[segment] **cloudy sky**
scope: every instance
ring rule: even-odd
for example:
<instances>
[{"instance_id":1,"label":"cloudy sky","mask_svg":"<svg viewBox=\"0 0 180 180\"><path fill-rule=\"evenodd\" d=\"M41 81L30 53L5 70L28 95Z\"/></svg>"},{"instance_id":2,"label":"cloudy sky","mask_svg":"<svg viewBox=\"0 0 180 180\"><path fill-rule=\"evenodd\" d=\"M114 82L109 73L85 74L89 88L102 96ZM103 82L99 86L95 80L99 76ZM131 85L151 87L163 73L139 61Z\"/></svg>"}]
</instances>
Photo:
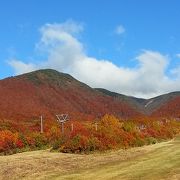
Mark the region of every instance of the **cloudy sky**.
<instances>
[{"instance_id":1,"label":"cloudy sky","mask_svg":"<svg viewBox=\"0 0 180 180\"><path fill-rule=\"evenodd\" d=\"M54 1L33 0L26 2L22 0L12 1L8 0L0 3L0 21L1 25L0 42L0 79L32 71L39 69L50 68L70 74L79 80L84 82L93 87L99 87L124 94L147 98L173 91L180 91L180 20L179 22L180 13L179 9L180 5L180 0L153 0L149 1L139 0L90 0L85 1L83 0L52 0Z\"/></svg>"}]
</instances>

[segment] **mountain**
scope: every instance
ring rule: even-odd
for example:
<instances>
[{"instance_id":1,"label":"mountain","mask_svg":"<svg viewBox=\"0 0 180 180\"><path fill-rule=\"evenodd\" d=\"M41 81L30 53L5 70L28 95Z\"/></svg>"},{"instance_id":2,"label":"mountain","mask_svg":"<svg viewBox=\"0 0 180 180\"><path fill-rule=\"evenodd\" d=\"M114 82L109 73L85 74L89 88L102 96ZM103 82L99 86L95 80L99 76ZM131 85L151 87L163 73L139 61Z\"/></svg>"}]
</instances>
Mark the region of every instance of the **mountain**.
<instances>
[{"instance_id":1,"label":"mountain","mask_svg":"<svg viewBox=\"0 0 180 180\"><path fill-rule=\"evenodd\" d=\"M105 89L97 88L98 91L115 98L120 100L121 101L129 104L134 107L137 111L139 111L144 114L149 116L158 117L171 117L180 118L180 92L173 92L148 99L136 98L131 96L127 96L113 92L109 91Z\"/></svg>"},{"instance_id":2,"label":"mountain","mask_svg":"<svg viewBox=\"0 0 180 180\"><path fill-rule=\"evenodd\" d=\"M147 100L142 98L137 98L132 96L128 96L114 92L112 92L108 90L101 88L96 88L97 91L102 92L102 93L112 97L116 99L129 104L134 107L137 111L139 111L144 114L146 113L144 112L146 112L144 107L146 103Z\"/></svg>"},{"instance_id":3,"label":"mountain","mask_svg":"<svg viewBox=\"0 0 180 180\"><path fill-rule=\"evenodd\" d=\"M113 114L119 117L127 119L133 119L146 116L159 117L171 117L180 118L180 92L175 92L148 99L137 98L116 93L103 89L94 89L70 76L70 75L50 69L45 69L28 73L21 75L0 80L0 120L13 120L19 122L23 121L30 122L42 115L47 119L56 119L55 115L58 114L68 113L72 119L83 120L91 120L107 114Z\"/></svg>"},{"instance_id":4,"label":"mountain","mask_svg":"<svg viewBox=\"0 0 180 180\"><path fill-rule=\"evenodd\" d=\"M137 117L142 116L142 113L137 110L129 103L105 94L97 90L92 88L81 82L75 79L71 76L51 69L46 69L44 70L40 70L25 74L0 80L0 119L11 119L15 120L19 122L24 120L29 121L37 118L41 115L45 116L48 119L55 119L56 114L68 113L73 119L93 119L97 117L101 116L107 113L110 114L114 114L117 116L124 118L133 118Z\"/></svg>"},{"instance_id":5,"label":"mountain","mask_svg":"<svg viewBox=\"0 0 180 180\"><path fill-rule=\"evenodd\" d=\"M180 92L172 92L174 93L170 93L163 96L160 96L160 98L161 106L157 106L157 108L153 111L151 115L156 117L160 117L175 118L179 120L180 120Z\"/></svg>"}]
</instances>

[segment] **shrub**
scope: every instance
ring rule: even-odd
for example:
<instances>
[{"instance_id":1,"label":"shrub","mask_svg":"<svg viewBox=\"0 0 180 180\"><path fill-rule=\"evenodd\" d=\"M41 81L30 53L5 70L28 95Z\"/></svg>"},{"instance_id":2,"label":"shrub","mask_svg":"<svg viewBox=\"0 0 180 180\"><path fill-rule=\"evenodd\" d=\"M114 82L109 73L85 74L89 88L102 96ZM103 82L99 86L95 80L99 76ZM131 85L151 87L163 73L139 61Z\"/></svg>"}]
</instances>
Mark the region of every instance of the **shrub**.
<instances>
[{"instance_id":1,"label":"shrub","mask_svg":"<svg viewBox=\"0 0 180 180\"><path fill-rule=\"evenodd\" d=\"M94 151L100 149L100 141L95 137L90 137L88 140L88 151Z\"/></svg>"},{"instance_id":2,"label":"shrub","mask_svg":"<svg viewBox=\"0 0 180 180\"><path fill-rule=\"evenodd\" d=\"M16 149L20 149L24 147L24 145L22 141L20 140L19 135L16 131L16 133L12 133L11 131L7 130L2 130L4 131L0 131L0 153L10 154L11 153Z\"/></svg>"},{"instance_id":3,"label":"shrub","mask_svg":"<svg viewBox=\"0 0 180 180\"><path fill-rule=\"evenodd\" d=\"M52 145L52 149L54 150L58 150L64 143L64 139L62 138L58 138L60 139L55 140Z\"/></svg>"},{"instance_id":4,"label":"shrub","mask_svg":"<svg viewBox=\"0 0 180 180\"><path fill-rule=\"evenodd\" d=\"M58 140L61 136L60 129L58 126L53 126L50 128L49 129L45 134L46 137L48 141L53 143Z\"/></svg>"},{"instance_id":5,"label":"shrub","mask_svg":"<svg viewBox=\"0 0 180 180\"><path fill-rule=\"evenodd\" d=\"M123 127L122 125L123 130L127 132L131 132L135 131L136 128L134 123L133 122L129 122L128 120L128 122L124 122Z\"/></svg>"},{"instance_id":6,"label":"shrub","mask_svg":"<svg viewBox=\"0 0 180 180\"><path fill-rule=\"evenodd\" d=\"M33 132L35 133L32 133L33 142L31 138L31 142L29 143L33 143L29 145L32 146L30 145L34 146L36 148L40 149L41 148L47 145L48 142L47 141L46 137L44 136L45 135L38 132Z\"/></svg>"},{"instance_id":7,"label":"shrub","mask_svg":"<svg viewBox=\"0 0 180 180\"><path fill-rule=\"evenodd\" d=\"M147 137L145 140L148 145L152 144L156 144L157 143L157 139L153 137Z\"/></svg>"},{"instance_id":8,"label":"shrub","mask_svg":"<svg viewBox=\"0 0 180 180\"><path fill-rule=\"evenodd\" d=\"M138 138L134 140L136 141L135 142L134 145L138 147L140 147L146 144L144 139Z\"/></svg>"},{"instance_id":9,"label":"shrub","mask_svg":"<svg viewBox=\"0 0 180 180\"><path fill-rule=\"evenodd\" d=\"M78 153L84 151L86 151L88 146L88 138L85 136L77 134L77 135L73 137L74 138L68 140L66 143L61 146L60 151L65 152L69 152Z\"/></svg>"}]
</instances>

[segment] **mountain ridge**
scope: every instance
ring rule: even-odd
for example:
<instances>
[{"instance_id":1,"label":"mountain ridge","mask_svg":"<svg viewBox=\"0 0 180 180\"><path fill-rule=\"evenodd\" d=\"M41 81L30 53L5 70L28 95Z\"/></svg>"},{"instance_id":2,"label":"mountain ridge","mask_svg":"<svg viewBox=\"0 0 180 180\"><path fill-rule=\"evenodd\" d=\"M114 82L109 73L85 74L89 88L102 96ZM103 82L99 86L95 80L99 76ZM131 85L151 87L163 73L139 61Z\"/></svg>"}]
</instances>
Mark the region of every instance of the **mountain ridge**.
<instances>
[{"instance_id":1,"label":"mountain ridge","mask_svg":"<svg viewBox=\"0 0 180 180\"><path fill-rule=\"evenodd\" d=\"M114 92L112 92L108 90L101 88L95 88L99 91L109 95L113 97L119 98L127 102L131 101L130 103L133 105L137 106L138 109L148 115L152 113L156 108L162 105L170 100L172 100L178 96L180 96L180 91L177 91L164 94L154 97L147 99L134 97L132 96L128 96Z\"/></svg>"},{"instance_id":2,"label":"mountain ridge","mask_svg":"<svg viewBox=\"0 0 180 180\"><path fill-rule=\"evenodd\" d=\"M54 118L55 114L62 113L69 113L73 118L92 119L96 117L101 116L107 113L112 114L125 118L136 117L142 115L128 104L117 100L100 92L77 80L71 76L67 74L61 73L57 71L49 69L40 70L9 78L0 81L0 119L31 119L38 116L42 114L49 118Z\"/></svg>"},{"instance_id":3,"label":"mountain ridge","mask_svg":"<svg viewBox=\"0 0 180 180\"><path fill-rule=\"evenodd\" d=\"M42 69L44 70L39 70L12 77L6 78L0 81L0 119L31 119L42 114L51 119L58 113L70 113L73 118L86 119L92 119L106 114L113 114L122 118L136 118L144 116L152 116L156 117L165 116L171 116L180 117L178 108L180 107L180 92L174 92L148 99L138 98L132 96L128 96L109 91L101 88L92 88L86 84L77 80L69 74L63 73L50 69ZM175 114L171 109L170 104L176 109Z\"/></svg>"}]
</instances>

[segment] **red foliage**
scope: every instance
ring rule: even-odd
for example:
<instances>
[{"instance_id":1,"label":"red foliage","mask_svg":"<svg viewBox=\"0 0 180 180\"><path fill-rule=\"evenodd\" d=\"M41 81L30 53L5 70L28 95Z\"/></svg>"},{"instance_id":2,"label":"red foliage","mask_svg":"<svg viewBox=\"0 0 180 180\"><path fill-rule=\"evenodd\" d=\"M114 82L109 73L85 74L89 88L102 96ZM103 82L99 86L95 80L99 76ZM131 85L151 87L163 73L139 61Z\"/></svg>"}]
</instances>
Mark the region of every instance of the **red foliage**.
<instances>
[{"instance_id":1,"label":"red foliage","mask_svg":"<svg viewBox=\"0 0 180 180\"><path fill-rule=\"evenodd\" d=\"M18 133L12 133L12 132L8 130L3 130L5 131L0 131L0 153L4 152L8 152L12 150L12 149L19 148L23 148L24 145L23 145L22 141L21 141Z\"/></svg>"},{"instance_id":2,"label":"red foliage","mask_svg":"<svg viewBox=\"0 0 180 180\"><path fill-rule=\"evenodd\" d=\"M71 135L68 137L72 138L77 135L77 134L82 135L87 137L90 136L90 131L87 131L89 130L85 127L86 126L81 123L81 122L75 121L73 123L73 128L74 126L73 131L71 131L69 132L71 133L67 132L68 133Z\"/></svg>"},{"instance_id":3,"label":"red foliage","mask_svg":"<svg viewBox=\"0 0 180 180\"><path fill-rule=\"evenodd\" d=\"M85 121L73 121L73 132L71 126L71 121L65 123L64 135L61 133L61 129L58 124L50 125L51 124L46 125L46 131L42 134L38 131L32 131L32 128L30 131L20 135L18 132L12 132L9 130L0 130L0 153L11 153L17 150L26 147L33 149L39 149L47 145L53 146L53 148L58 149L63 152L74 152L72 153L87 152L97 150L105 150L115 148L125 148L137 146L141 146L147 144L155 143L160 140L165 139L171 138L178 133L180 133L180 126L179 122L171 120L172 121L149 121L145 120L145 122L141 121L130 121L119 119L111 115L106 115L98 120L96 118L97 129L94 123ZM143 123L143 128L140 128Z\"/></svg>"},{"instance_id":4,"label":"red foliage","mask_svg":"<svg viewBox=\"0 0 180 180\"><path fill-rule=\"evenodd\" d=\"M24 145L22 141L22 139L21 141L20 139L16 141L16 147L20 149L24 147Z\"/></svg>"},{"instance_id":5,"label":"red foliage","mask_svg":"<svg viewBox=\"0 0 180 180\"><path fill-rule=\"evenodd\" d=\"M16 120L17 123L24 124L28 123L35 121L40 115L44 115L46 119L54 120L56 114L63 112L69 113L73 119L76 118L76 120L85 120L89 119L93 120L96 116L102 116L105 114L114 114L120 117L127 118L140 116L141 114L134 109L128 104L112 97L104 95L101 93L83 84L78 81L72 79L68 80L59 80L53 81L53 77L50 81L46 73L40 72L35 72L32 77L28 75L24 75L12 78L5 79L0 81L0 96L1 94L0 103L0 118L7 119ZM63 77L57 77L60 78L65 78Z\"/></svg>"},{"instance_id":6,"label":"red foliage","mask_svg":"<svg viewBox=\"0 0 180 180\"><path fill-rule=\"evenodd\" d=\"M152 116L157 117L172 118L176 118L180 119L180 97L176 97L174 98L166 103L167 104L162 105L160 108L153 112Z\"/></svg>"}]
</instances>

